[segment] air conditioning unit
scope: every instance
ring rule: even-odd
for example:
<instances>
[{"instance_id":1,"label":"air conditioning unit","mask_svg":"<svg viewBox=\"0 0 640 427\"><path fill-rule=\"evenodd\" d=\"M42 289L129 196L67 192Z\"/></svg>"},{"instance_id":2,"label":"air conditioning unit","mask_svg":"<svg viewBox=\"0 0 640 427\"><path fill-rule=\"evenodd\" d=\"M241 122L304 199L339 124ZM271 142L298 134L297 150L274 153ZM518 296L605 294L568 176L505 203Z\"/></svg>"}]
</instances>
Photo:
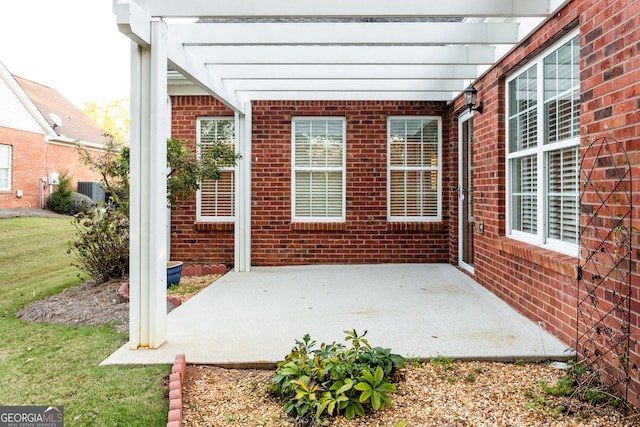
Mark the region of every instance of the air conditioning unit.
<instances>
[{"instance_id":1,"label":"air conditioning unit","mask_svg":"<svg viewBox=\"0 0 640 427\"><path fill-rule=\"evenodd\" d=\"M78 181L78 187L77 192L87 196L92 199L95 203L106 202L106 196L105 192L101 186L100 182L86 182Z\"/></svg>"}]
</instances>

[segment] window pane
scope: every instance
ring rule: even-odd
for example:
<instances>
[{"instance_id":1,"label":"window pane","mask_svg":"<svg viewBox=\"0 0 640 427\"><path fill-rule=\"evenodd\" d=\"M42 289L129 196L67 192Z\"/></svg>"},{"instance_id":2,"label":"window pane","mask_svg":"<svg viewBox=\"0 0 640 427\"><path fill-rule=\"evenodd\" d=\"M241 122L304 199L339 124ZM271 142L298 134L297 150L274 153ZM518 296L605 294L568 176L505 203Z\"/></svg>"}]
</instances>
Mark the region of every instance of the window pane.
<instances>
[{"instance_id":1,"label":"window pane","mask_svg":"<svg viewBox=\"0 0 640 427\"><path fill-rule=\"evenodd\" d=\"M234 167L222 169L220 180L205 180L201 182L201 187L199 192L200 204L199 216L203 217L233 217L235 214L235 207L234 203L235 197L235 176ZM207 145L219 143L223 143L233 147L235 144L235 124L233 119L204 118L199 120L200 130L198 144L198 151L207 150Z\"/></svg>"},{"instance_id":2,"label":"window pane","mask_svg":"<svg viewBox=\"0 0 640 427\"><path fill-rule=\"evenodd\" d=\"M422 119L418 120L414 119L393 119L390 123L390 160L392 166L433 166L437 168L439 144L439 130L438 121L433 119Z\"/></svg>"},{"instance_id":3,"label":"window pane","mask_svg":"<svg viewBox=\"0 0 640 427\"><path fill-rule=\"evenodd\" d=\"M0 168L8 168L10 164L10 146L6 145L0 145Z\"/></svg>"},{"instance_id":4,"label":"window pane","mask_svg":"<svg viewBox=\"0 0 640 427\"><path fill-rule=\"evenodd\" d=\"M343 216L343 206L344 200L343 187L344 151L344 121L340 119L294 119L294 126L295 130L294 139L295 206L294 213L295 217L318 218L339 218Z\"/></svg>"},{"instance_id":5,"label":"window pane","mask_svg":"<svg viewBox=\"0 0 640 427\"><path fill-rule=\"evenodd\" d=\"M578 147L573 147L565 149L549 152L547 156L548 160L548 219L548 237L577 244L578 240L578 211L579 189L579 170Z\"/></svg>"},{"instance_id":6,"label":"window pane","mask_svg":"<svg viewBox=\"0 0 640 427\"><path fill-rule=\"evenodd\" d=\"M509 83L509 152L515 152L537 146L537 74L536 67L532 67Z\"/></svg>"},{"instance_id":7,"label":"window pane","mask_svg":"<svg viewBox=\"0 0 640 427\"><path fill-rule=\"evenodd\" d=\"M342 172L296 172L295 193L296 198L295 215L298 217L341 217L343 200L342 193Z\"/></svg>"},{"instance_id":8,"label":"window pane","mask_svg":"<svg viewBox=\"0 0 640 427\"><path fill-rule=\"evenodd\" d=\"M7 145L0 145L0 189L9 190L10 176L11 152L11 147Z\"/></svg>"},{"instance_id":9,"label":"window pane","mask_svg":"<svg viewBox=\"0 0 640 427\"><path fill-rule=\"evenodd\" d=\"M295 165L298 167L342 167L343 161L343 122L340 120L295 120Z\"/></svg>"},{"instance_id":10,"label":"window pane","mask_svg":"<svg viewBox=\"0 0 640 427\"><path fill-rule=\"evenodd\" d=\"M438 187L440 136L439 120L431 118L407 119L395 118L389 120L389 154L391 169L389 175L389 216L394 217L435 217L439 216L438 207L439 188Z\"/></svg>"},{"instance_id":11,"label":"window pane","mask_svg":"<svg viewBox=\"0 0 640 427\"><path fill-rule=\"evenodd\" d=\"M210 144L216 142L224 142L233 145L235 137L234 134L234 120L222 119L212 119L208 120L201 120L200 123L201 128L200 131L200 144Z\"/></svg>"},{"instance_id":12,"label":"window pane","mask_svg":"<svg viewBox=\"0 0 640 427\"><path fill-rule=\"evenodd\" d=\"M0 189L9 189L9 170L0 168Z\"/></svg>"},{"instance_id":13,"label":"window pane","mask_svg":"<svg viewBox=\"0 0 640 427\"><path fill-rule=\"evenodd\" d=\"M579 67L579 39L575 38L558 49L544 59L544 106L545 128L545 143L551 143L565 140L579 136L579 108L580 110L578 73Z\"/></svg>"},{"instance_id":14,"label":"window pane","mask_svg":"<svg viewBox=\"0 0 640 427\"><path fill-rule=\"evenodd\" d=\"M511 200L511 221L512 229L527 233L533 234L537 234L537 168L535 156L528 156L511 160L511 185L512 189Z\"/></svg>"},{"instance_id":15,"label":"window pane","mask_svg":"<svg viewBox=\"0 0 640 427\"><path fill-rule=\"evenodd\" d=\"M234 202L234 195L235 179L233 171L221 172L221 176L219 180L204 180L201 184L201 216L234 216L235 211Z\"/></svg>"},{"instance_id":16,"label":"window pane","mask_svg":"<svg viewBox=\"0 0 640 427\"><path fill-rule=\"evenodd\" d=\"M422 217L429 216L437 216L438 198L437 171L392 171L390 177L390 212L391 216L418 216Z\"/></svg>"}]
</instances>

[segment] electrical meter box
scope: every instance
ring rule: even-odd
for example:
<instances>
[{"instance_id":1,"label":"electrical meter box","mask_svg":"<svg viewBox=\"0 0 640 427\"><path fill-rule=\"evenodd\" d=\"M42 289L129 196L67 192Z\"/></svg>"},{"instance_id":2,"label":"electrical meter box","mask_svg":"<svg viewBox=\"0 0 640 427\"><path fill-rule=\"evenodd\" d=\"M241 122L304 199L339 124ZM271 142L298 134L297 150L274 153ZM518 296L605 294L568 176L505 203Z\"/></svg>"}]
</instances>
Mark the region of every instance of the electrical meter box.
<instances>
[{"instance_id":1,"label":"electrical meter box","mask_svg":"<svg viewBox=\"0 0 640 427\"><path fill-rule=\"evenodd\" d=\"M55 172L49 172L48 175L48 184L51 185L58 185L59 183L59 173Z\"/></svg>"}]
</instances>

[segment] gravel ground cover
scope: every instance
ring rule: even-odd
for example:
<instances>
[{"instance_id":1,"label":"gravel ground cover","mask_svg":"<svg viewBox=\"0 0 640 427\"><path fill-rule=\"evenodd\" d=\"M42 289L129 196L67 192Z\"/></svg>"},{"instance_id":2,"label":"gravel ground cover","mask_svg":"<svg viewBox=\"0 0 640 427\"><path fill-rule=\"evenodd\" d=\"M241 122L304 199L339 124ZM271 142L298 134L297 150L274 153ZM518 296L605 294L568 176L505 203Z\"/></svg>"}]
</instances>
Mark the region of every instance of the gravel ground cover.
<instances>
[{"instance_id":1,"label":"gravel ground cover","mask_svg":"<svg viewBox=\"0 0 640 427\"><path fill-rule=\"evenodd\" d=\"M626 417L617 409L607 405L591 407L579 401L563 397L552 397L544 394L539 381L555 386L557 379L565 375L565 371L545 364L516 364L485 362L454 362L449 369L428 363L412 364L400 372L401 379L397 384L397 392L392 395L393 407L366 417L349 421L342 417L332 418L329 427L393 427L405 421L407 427L510 426L542 426L627 427L640 425L637 412ZM282 403L268 392L275 371L228 369L210 366L192 365L187 367L183 392L183 425L192 427L201 426L262 426L267 427L304 426L282 413ZM561 405L569 410L560 410Z\"/></svg>"}]
</instances>

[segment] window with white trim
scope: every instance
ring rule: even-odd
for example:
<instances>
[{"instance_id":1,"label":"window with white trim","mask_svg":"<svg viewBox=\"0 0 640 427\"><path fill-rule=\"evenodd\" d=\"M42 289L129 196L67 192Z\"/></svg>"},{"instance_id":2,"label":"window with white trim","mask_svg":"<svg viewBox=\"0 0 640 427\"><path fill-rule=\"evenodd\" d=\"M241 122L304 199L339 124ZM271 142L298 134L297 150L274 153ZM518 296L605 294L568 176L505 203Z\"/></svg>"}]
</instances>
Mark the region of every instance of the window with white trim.
<instances>
[{"instance_id":1,"label":"window with white trim","mask_svg":"<svg viewBox=\"0 0 640 427\"><path fill-rule=\"evenodd\" d=\"M0 145L0 190L11 190L11 146L7 145Z\"/></svg>"},{"instance_id":2,"label":"window with white trim","mask_svg":"<svg viewBox=\"0 0 640 427\"><path fill-rule=\"evenodd\" d=\"M441 166L441 117L388 117L388 221L420 221L425 222L441 220L441 181L442 177Z\"/></svg>"},{"instance_id":3,"label":"window with white trim","mask_svg":"<svg viewBox=\"0 0 640 427\"><path fill-rule=\"evenodd\" d=\"M205 180L200 183L200 189L197 193L197 222L227 222L235 220L235 167L224 167L220 170L220 179L216 180L210 179ZM197 151L198 155L210 145L216 143L223 143L235 148L235 122L233 118L223 117L198 117L197 122Z\"/></svg>"},{"instance_id":4,"label":"window with white trim","mask_svg":"<svg viewBox=\"0 0 640 427\"><path fill-rule=\"evenodd\" d=\"M508 113L507 136L507 200L508 234L513 238L572 255L578 254L579 214L579 127L580 118L579 36L573 34L536 59L533 65L507 80L507 109Z\"/></svg>"},{"instance_id":5,"label":"window with white trim","mask_svg":"<svg viewBox=\"0 0 640 427\"><path fill-rule=\"evenodd\" d=\"M297 222L345 222L345 197L346 127L344 118L299 117L293 118L292 129L293 138L292 151L293 166L292 170L293 194L293 220Z\"/></svg>"}]
</instances>

